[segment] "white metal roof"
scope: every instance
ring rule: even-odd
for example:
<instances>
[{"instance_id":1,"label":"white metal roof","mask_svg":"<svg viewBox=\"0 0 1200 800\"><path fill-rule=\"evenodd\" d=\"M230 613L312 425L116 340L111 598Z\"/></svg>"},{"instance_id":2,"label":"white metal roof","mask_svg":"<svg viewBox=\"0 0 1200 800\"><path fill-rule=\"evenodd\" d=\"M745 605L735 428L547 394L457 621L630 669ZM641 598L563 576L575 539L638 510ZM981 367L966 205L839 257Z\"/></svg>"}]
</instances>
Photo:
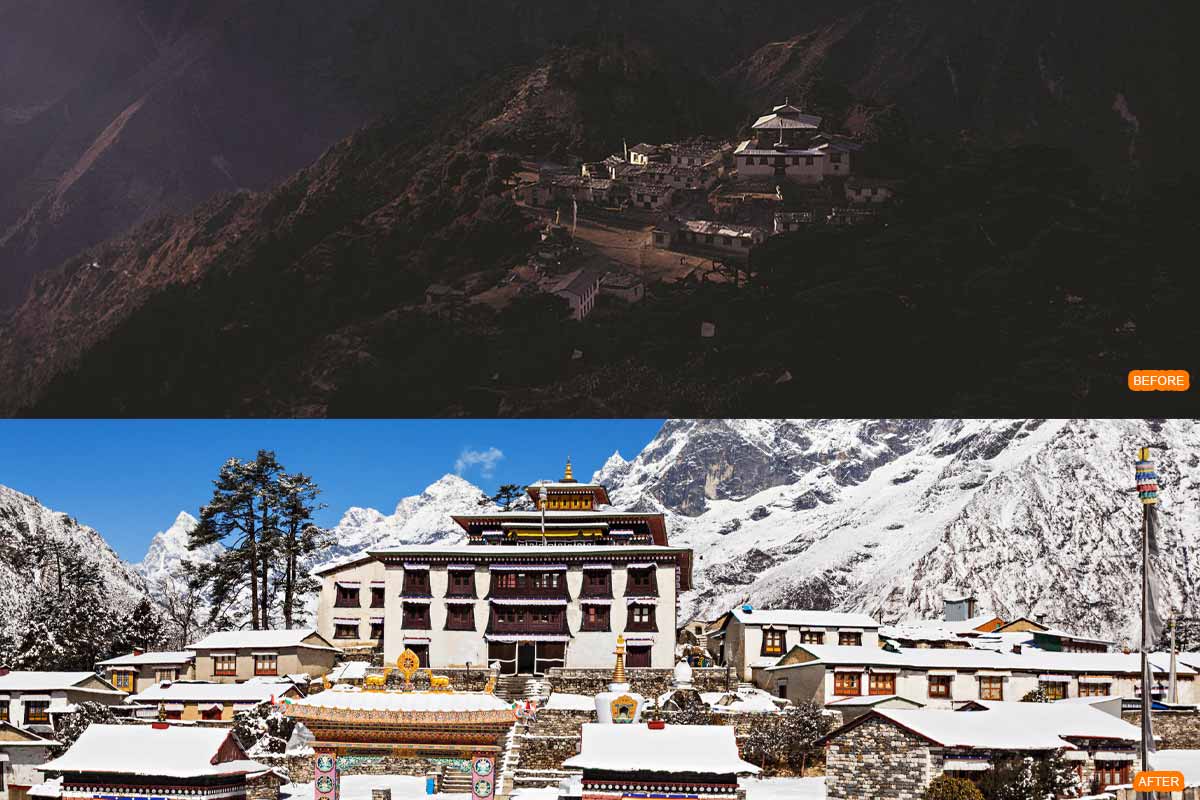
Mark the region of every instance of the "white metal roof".
<instances>
[{"instance_id":1,"label":"white metal roof","mask_svg":"<svg viewBox=\"0 0 1200 800\"><path fill-rule=\"evenodd\" d=\"M214 632L188 648L194 650L208 650L222 648L234 649L256 647L286 647L297 646L314 647L324 649L338 649L319 644L304 643L303 640L318 632L312 628L286 630L239 630Z\"/></svg>"},{"instance_id":2,"label":"white metal roof","mask_svg":"<svg viewBox=\"0 0 1200 800\"><path fill-rule=\"evenodd\" d=\"M732 726L684 725L668 725L658 730L651 729L645 724L620 724L585 723L582 727L581 753L563 762L563 767L620 771L645 771L666 773L735 774L756 774L761 770L740 758Z\"/></svg>"},{"instance_id":3,"label":"white metal roof","mask_svg":"<svg viewBox=\"0 0 1200 800\"><path fill-rule=\"evenodd\" d=\"M160 683L128 698L127 702L134 703L185 702L265 702L284 693L295 686L291 683L272 683L248 682L237 684L212 683L197 681L178 681Z\"/></svg>"},{"instance_id":4,"label":"white metal roof","mask_svg":"<svg viewBox=\"0 0 1200 800\"><path fill-rule=\"evenodd\" d=\"M10 691L33 692L76 690L83 690L103 693L122 694L113 687L86 688L79 685L93 678L100 680L94 673L82 671L75 672L59 671L12 671L0 677L0 692Z\"/></svg>"},{"instance_id":5,"label":"white metal roof","mask_svg":"<svg viewBox=\"0 0 1200 800\"><path fill-rule=\"evenodd\" d=\"M880 624L868 615L856 613L796 609L755 609L748 613L739 606L732 610L733 617L744 624L751 625L765 624L796 627L806 626L831 628L844 627L878 629Z\"/></svg>"},{"instance_id":6,"label":"white metal roof","mask_svg":"<svg viewBox=\"0 0 1200 800\"><path fill-rule=\"evenodd\" d=\"M132 653L98 662L97 666L128 666L184 664L194 659L196 653L188 651L147 652L137 655Z\"/></svg>"},{"instance_id":7,"label":"white metal roof","mask_svg":"<svg viewBox=\"0 0 1200 800\"><path fill-rule=\"evenodd\" d=\"M1005 703L982 703L987 709L979 711L876 709L876 713L907 729L947 747L979 749L1031 750L1075 749L1067 738L1098 738L1122 740L1132 743L1139 741L1140 729L1092 706L1009 702Z\"/></svg>"}]
</instances>

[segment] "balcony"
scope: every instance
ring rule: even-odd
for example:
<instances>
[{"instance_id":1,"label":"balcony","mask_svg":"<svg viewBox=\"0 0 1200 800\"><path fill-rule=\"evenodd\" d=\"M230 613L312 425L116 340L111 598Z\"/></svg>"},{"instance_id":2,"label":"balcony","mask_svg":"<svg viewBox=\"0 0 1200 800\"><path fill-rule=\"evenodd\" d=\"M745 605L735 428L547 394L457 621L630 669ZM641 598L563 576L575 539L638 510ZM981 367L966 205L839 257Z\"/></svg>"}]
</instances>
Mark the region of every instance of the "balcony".
<instances>
[{"instance_id":1,"label":"balcony","mask_svg":"<svg viewBox=\"0 0 1200 800\"><path fill-rule=\"evenodd\" d=\"M565 612L564 608L546 609L542 607L529 608L511 607L498 608L492 607L486 633L508 635L569 635Z\"/></svg>"}]
</instances>

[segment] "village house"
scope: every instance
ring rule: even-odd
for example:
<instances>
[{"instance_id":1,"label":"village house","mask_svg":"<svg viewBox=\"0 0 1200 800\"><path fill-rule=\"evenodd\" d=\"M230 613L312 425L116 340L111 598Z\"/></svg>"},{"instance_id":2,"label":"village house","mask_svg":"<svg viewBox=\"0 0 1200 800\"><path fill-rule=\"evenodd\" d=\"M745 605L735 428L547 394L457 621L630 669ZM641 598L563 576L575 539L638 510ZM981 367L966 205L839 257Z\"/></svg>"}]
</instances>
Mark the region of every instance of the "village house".
<instances>
[{"instance_id":1,"label":"village house","mask_svg":"<svg viewBox=\"0 0 1200 800\"><path fill-rule=\"evenodd\" d=\"M52 739L20 728L8 722L0 722L0 800L27 800L29 788L41 782L40 768L49 758L50 750L57 743Z\"/></svg>"},{"instance_id":2,"label":"village house","mask_svg":"<svg viewBox=\"0 0 1200 800\"><path fill-rule=\"evenodd\" d=\"M253 681L237 684L196 681L176 681L162 683L149 687L128 699L127 703L149 707L152 716L158 716L160 711L166 720L219 722L232 722L237 712L249 710L263 704L302 697L303 694L293 682L270 683Z\"/></svg>"},{"instance_id":3,"label":"village house","mask_svg":"<svg viewBox=\"0 0 1200 800\"><path fill-rule=\"evenodd\" d=\"M135 649L132 653L96 663L97 669L106 672L110 683L116 688L127 693L136 693L163 681L187 680L194 677L195 652L189 651L159 652L147 652Z\"/></svg>"},{"instance_id":4,"label":"village house","mask_svg":"<svg viewBox=\"0 0 1200 800\"><path fill-rule=\"evenodd\" d=\"M195 676L196 680L223 683L240 683L255 677L269 677L304 674L313 677L324 676L334 665L342 652L313 628L286 630L246 630L217 632L188 647L195 652Z\"/></svg>"},{"instance_id":5,"label":"village house","mask_svg":"<svg viewBox=\"0 0 1200 800\"><path fill-rule=\"evenodd\" d=\"M653 184L660 186L669 186L674 189L709 189L716 183L716 175L712 171L696 167L673 166L665 163L654 163L642 168L636 172L623 176L628 179L635 179L639 182Z\"/></svg>"},{"instance_id":6,"label":"village house","mask_svg":"<svg viewBox=\"0 0 1200 800\"><path fill-rule=\"evenodd\" d=\"M634 273L609 271L605 274L601 281L600 288L601 294L612 296L629 303L635 303L643 299L645 292L645 285L641 278Z\"/></svg>"},{"instance_id":7,"label":"village house","mask_svg":"<svg viewBox=\"0 0 1200 800\"><path fill-rule=\"evenodd\" d=\"M657 184L652 182L640 180L632 180L627 183L631 205L647 210L656 210L669 205L674 195L675 190L672 186Z\"/></svg>"},{"instance_id":8,"label":"village house","mask_svg":"<svg viewBox=\"0 0 1200 800\"><path fill-rule=\"evenodd\" d=\"M384 662L391 663L406 649L414 650L423 665L436 668L477 667L499 662L503 674L542 674L554 667L587 669L606 666L615 635L623 632L628 642L630 667L670 668L674 663L676 595L691 586L691 550L668 546L663 514L611 511L605 487L574 480L569 463L563 479L534 484L526 491L542 509L469 513L452 517L467 534L467 544L451 546L403 546L374 550L315 570L322 585L317 617L320 630L338 643L382 645ZM368 613L384 621L368 632L361 611L366 587L379 588L381 606Z\"/></svg>"},{"instance_id":9,"label":"village house","mask_svg":"<svg viewBox=\"0 0 1200 800\"><path fill-rule=\"evenodd\" d=\"M757 685L794 703L813 701L828 705L846 697L899 696L932 708L952 708L970 701L1020 701L1026 694L1041 689L1048 699L1115 696L1134 698L1139 695L1140 663L1138 654L1049 652L1033 649L1018 653L971 649L927 648L906 649L798 644L776 663L757 672ZM1176 670L1181 703L1196 703L1195 669L1181 663ZM1155 653L1151 660L1155 681L1155 699L1165 696L1170 656Z\"/></svg>"},{"instance_id":10,"label":"village house","mask_svg":"<svg viewBox=\"0 0 1200 800\"><path fill-rule=\"evenodd\" d=\"M654 145L643 142L627 149L627 159L630 164L641 166L645 166L660 158L660 148Z\"/></svg>"},{"instance_id":11,"label":"village house","mask_svg":"<svg viewBox=\"0 0 1200 800\"><path fill-rule=\"evenodd\" d=\"M722 148L714 146L709 147L690 145L671 145L667 152L670 165L675 166L700 167L710 167L719 163L722 157Z\"/></svg>"},{"instance_id":12,"label":"village house","mask_svg":"<svg viewBox=\"0 0 1200 800\"><path fill-rule=\"evenodd\" d=\"M759 117L751 127L752 138L741 142L733 152L739 181L767 178L786 178L801 184L818 184L831 177L849 177L851 173L851 154L860 147L841 138L820 134L822 117L805 113L799 108L786 102L773 108L771 113Z\"/></svg>"},{"instance_id":13,"label":"village house","mask_svg":"<svg viewBox=\"0 0 1200 800\"><path fill-rule=\"evenodd\" d=\"M794 646L800 644L841 645L843 649L856 650L871 653L879 649L878 635L879 623L866 614L784 609L756 609L748 604L733 608L723 619L718 629L707 634L708 646L717 664L732 666L740 680L752 681L755 670L774 665Z\"/></svg>"},{"instance_id":14,"label":"village house","mask_svg":"<svg viewBox=\"0 0 1200 800\"><path fill-rule=\"evenodd\" d=\"M1107 786L1129 783L1139 764L1137 751L1140 729L1103 711L1082 704L1038 703L994 703L963 711L879 709L855 718L818 741L826 747L826 797L830 800L922 800L931 781L943 773L974 780L1012 758L1046 758L1059 753L1069 767L1074 769L1086 794L1102 791Z\"/></svg>"},{"instance_id":15,"label":"village house","mask_svg":"<svg viewBox=\"0 0 1200 800\"><path fill-rule=\"evenodd\" d=\"M116 725L94 724L88 727L62 756L45 764L42 769L48 773L61 775L61 800L90 800L97 797L152 797L164 800L194 800L199 797L227 800L244 800L247 793L247 780L269 772L267 767L249 759L230 731L226 729L155 723L151 725Z\"/></svg>"},{"instance_id":16,"label":"village house","mask_svg":"<svg viewBox=\"0 0 1200 800\"><path fill-rule=\"evenodd\" d=\"M895 182L879 179L853 178L846 181L844 188L846 199L853 204L878 204L885 203L893 199L895 195Z\"/></svg>"},{"instance_id":17,"label":"village house","mask_svg":"<svg viewBox=\"0 0 1200 800\"><path fill-rule=\"evenodd\" d=\"M775 212L773 216L773 234L781 234L797 231L813 224L819 219L814 211L790 211L788 212Z\"/></svg>"},{"instance_id":18,"label":"village house","mask_svg":"<svg viewBox=\"0 0 1200 800\"><path fill-rule=\"evenodd\" d=\"M766 240L766 233L759 227L704 220L687 220L678 222L668 221L656 226L652 232L652 242L657 247L666 249L682 247L710 248L742 256L748 255L752 248Z\"/></svg>"},{"instance_id":19,"label":"village house","mask_svg":"<svg viewBox=\"0 0 1200 800\"><path fill-rule=\"evenodd\" d=\"M73 711L74 704L85 701L98 702L107 705L119 705L126 695L91 672L10 671L0 667L0 721L40 733L52 733L56 726L55 717Z\"/></svg>"},{"instance_id":20,"label":"village house","mask_svg":"<svg viewBox=\"0 0 1200 800\"><path fill-rule=\"evenodd\" d=\"M587 317L595 306L595 302L600 290L601 274L592 270L584 268L575 270L557 279L550 288L550 292L566 301L570 309L572 319L581 320Z\"/></svg>"}]
</instances>

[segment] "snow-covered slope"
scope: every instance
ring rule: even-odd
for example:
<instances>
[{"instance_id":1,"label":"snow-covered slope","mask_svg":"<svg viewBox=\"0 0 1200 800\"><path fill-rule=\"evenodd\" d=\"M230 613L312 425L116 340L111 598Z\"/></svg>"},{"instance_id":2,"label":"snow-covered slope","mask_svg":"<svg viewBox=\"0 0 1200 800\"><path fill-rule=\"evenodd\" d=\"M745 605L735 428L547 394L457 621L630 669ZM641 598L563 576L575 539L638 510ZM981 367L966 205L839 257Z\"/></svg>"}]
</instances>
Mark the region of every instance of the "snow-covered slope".
<instances>
[{"instance_id":1,"label":"snow-covered slope","mask_svg":"<svg viewBox=\"0 0 1200 800\"><path fill-rule=\"evenodd\" d=\"M189 532L198 524L198 519L182 510L168 529L155 534L142 561L134 567L152 586L170 578L173 570L184 561L196 563L207 563L225 549L219 544L213 544L192 552L187 549Z\"/></svg>"},{"instance_id":2,"label":"snow-covered slope","mask_svg":"<svg viewBox=\"0 0 1200 800\"><path fill-rule=\"evenodd\" d=\"M1166 598L1177 608L1193 614L1197 577L1191 558L1200 542L1200 425L1191 421L1020 420L735 420L727 421L670 421L632 462L614 456L594 477L608 484L616 506L667 512L671 543L691 545L696 551L696 589L683 598L685 613L711 614L747 599L762 606L828 607L867 612L891 621L912 616L936 617L944 590L974 590L983 604L1002 614L1044 614L1048 620L1079 631L1125 638L1134 619L1140 508L1133 493L1133 457L1138 446L1155 446L1162 483L1163 553L1157 564Z\"/></svg>"},{"instance_id":3,"label":"snow-covered slope","mask_svg":"<svg viewBox=\"0 0 1200 800\"><path fill-rule=\"evenodd\" d=\"M66 514L49 509L32 497L0 485L0 629L16 634L22 630L34 600L48 583L58 578L51 566L52 556L46 554L46 547L61 544L72 553L84 555L97 564L105 582L111 609L115 612L132 606L147 595L146 581L134 569L120 559L97 531L76 521Z\"/></svg>"}]
</instances>

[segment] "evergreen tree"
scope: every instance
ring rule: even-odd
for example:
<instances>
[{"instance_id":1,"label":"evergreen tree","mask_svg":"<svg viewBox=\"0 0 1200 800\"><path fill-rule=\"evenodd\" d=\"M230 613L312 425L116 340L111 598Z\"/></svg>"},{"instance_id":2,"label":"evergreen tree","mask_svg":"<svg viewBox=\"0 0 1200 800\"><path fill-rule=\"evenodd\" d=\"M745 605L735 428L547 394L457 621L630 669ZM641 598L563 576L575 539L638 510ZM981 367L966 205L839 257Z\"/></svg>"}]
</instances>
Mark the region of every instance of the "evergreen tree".
<instances>
[{"instance_id":1,"label":"evergreen tree","mask_svg":"<svg viewBox=\"0 0 1200 800\"><path fill-rule=\"evenodd\" d=\"M924 795L924 800L984 800L982 793L970 780L943 774L933 779L928 786Z\"/></svg>"},{"instance_id":2,"label":"evergreen tree","mask_svg":"<svg viewBox=\"0 0 1200 800\"><path fill-rule=\"evenodd\" d=\"M1043 703L1047 703L1051 702L1044 690L1041 686L1029 691L1022 697L1021 702Z\"/></svg>"},{"instance_id":3,"label":"evergreen tree","mask_svg":"<svg viewBox=\"0 0 1200 800\"><path fill-rule=\"evenodd\" d=\"M832 720L821 705L814 702L809 701L787 709L780 715L780 733L790 757L791 765L803 773L814 754L814 742L825 735L832 729Z\"/></svg>"},{"instance_id":4,"label":"evergreen tree","mask_svg":"<svg viewBox=\"0 0 1200 800\"><path fill-rule=\"evenodd\" d=\"M184 650L202 631L200 616L203 592L203 584L191 562L184 560L170 569L166 576L158 580L153 588L162 608L164 630L163 639L169 649Z\"/></svg>"},{"instance_id":5,"label":"evergreen tree","mask_svg":"<svg viewBox=\"0 0 1200 800\"><path fill-rule=\"evenodd\" d=\"M281 585L277 593L282 593L281 607L284 627L290 630L303 612L305 597L319 590L320 583L302 567L306 558L333 543L332 534L312 524L312 515L326 505L315 500L321 491L308 475L298 473L280 476L278 494L280 505L280 531L278 547L282 563Z\"/></svg>"},{"instance_id":6,"label":"evergreen tree","mask_svg":"<svg viewBox=\"0 0 1200 800\"><path fill-rule=\"evenodd\" d=\"M515 503L525 495L525 491L523 487L518 484L502 484L498 489L496 493L491 496L484 496L479 501L479 505L483 506L492 505L499 506L501 510L506 511L512 510Z\"/></svg>"},{"instance_id":7,"label":"evergreen tree","mask_svg":"<svg viewBox=\"0 0 1200 800\"><path fill-rule=\"evenodd\" d=\"M157 649L164 643L165 631L165 620L162 614L146 597L135 605L121 629L122 635L123 650L141 649L147 651Z\"/></svg>"}]
</instances>

